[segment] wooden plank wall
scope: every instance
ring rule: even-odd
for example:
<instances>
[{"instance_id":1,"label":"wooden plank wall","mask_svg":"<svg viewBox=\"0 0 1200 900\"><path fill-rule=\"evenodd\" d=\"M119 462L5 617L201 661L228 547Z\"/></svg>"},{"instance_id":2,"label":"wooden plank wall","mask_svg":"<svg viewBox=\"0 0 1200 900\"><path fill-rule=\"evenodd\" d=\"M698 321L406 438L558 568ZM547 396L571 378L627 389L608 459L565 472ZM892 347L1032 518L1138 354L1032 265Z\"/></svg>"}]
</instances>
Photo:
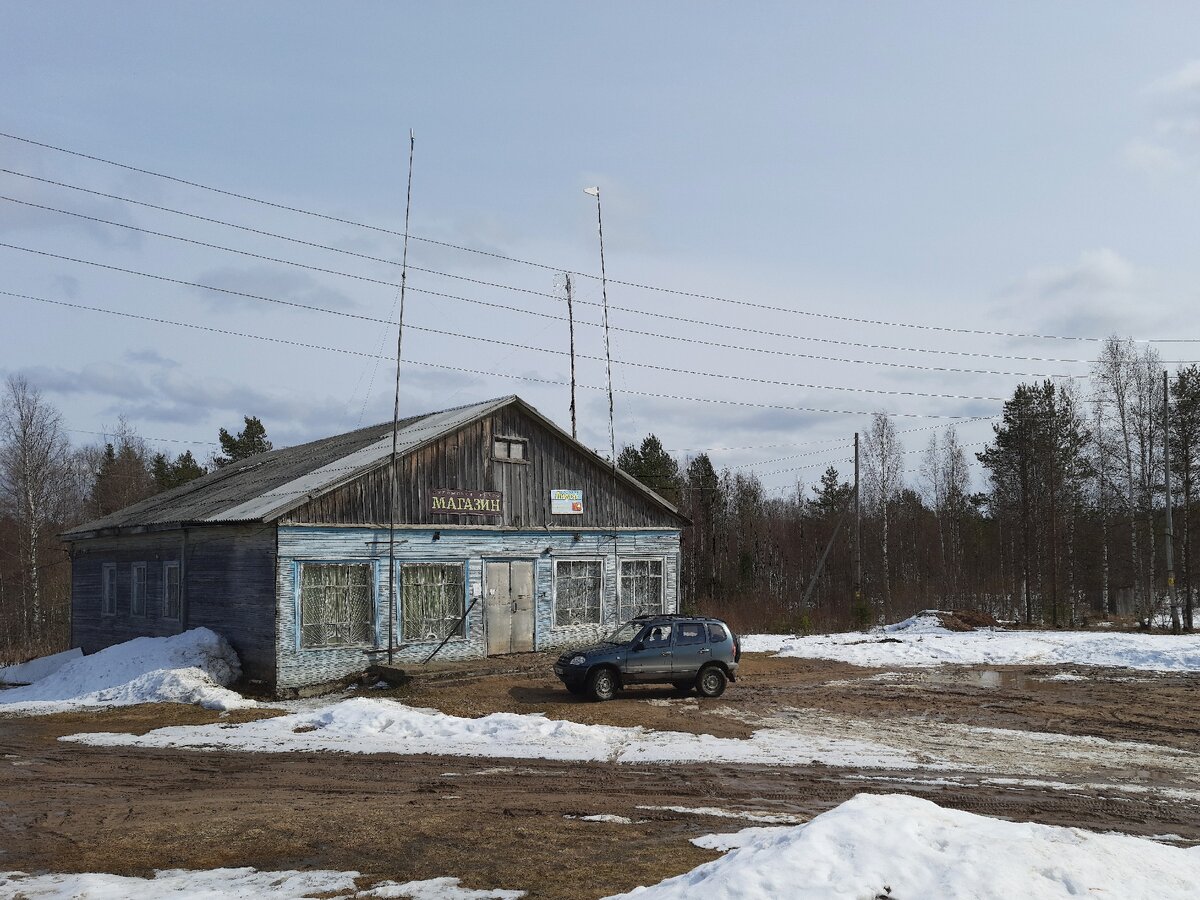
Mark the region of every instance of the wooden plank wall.
<instances>
[{"instance_id":1,"label":"wooden plank wall","mask_svg":"<svg viewBox=\"0 0 1200 900\"><path fill-rule=\"evenodd\" d=\"M518 528L680 528L682 522L558 435L513 404L399 460L399 494L398 523L491 526ZM297 508L283 520L293 524L386 524L390 469L386 464L351 483ZM501 492L504 496L502 517L490 518L430 512L430 492L437 488ZM549 496L550 489L581 489L584 493L584 515L551 516ZM493 436L521 437L528 440L528 462L505 462L492 459Z\"/></svg>"},{"instance_id":2,"label":"wooden plank wall","mask_svg":"<svg viewBox=\"0 0 1200 900\"><path fill-rule=\"evenodd\" d=\"M166 636L203 625L224 636L238 652L245 677L270 683L275 675L274 633L275 629L274 575L275 526L260 526L188 528L186 557L183 529L90 539L74 543L72 558L72 643L89 653L141 636ZM181 561L182 620L163 618L163 562ZM146 617L130 615L132 563L146 562L147 576ZM107 562L117 566L116 615L101 615L102 570Z\"/></svg>"},{"instance_id":3,"label":"wooden plank wall","mask_svg":"<svg viewBox=\"0 0 1200 900\"><path fill-rule=\"evenodd\" d=\"M406 528L398 531L397 562L465 562L468 572L466 601L485 592L484 565L485 560L528 559L535 564L535 647L539 650L592 642L616 626L619 558L655 558L664 560L665 611L677 611L679 531L579 532ZM296 626L296 569L301 561L367 561L375 565L377 644L386 647L388 619L386 565L388 537L387 529L307 526L280 526L277 583L280 613L277 648L279 688L283 689L336 679L362 670L368 660L364 647L298 650ZM604 566L602 624L560 628L554 624L554 559L602 559ZM486 655L482 600L470 614L464 639L452 639L438 655L439 660L462 659ZM397 634L396 659L403 662L421 662L436 645L423 642L402 645ZM397 632L403 606L396 611Z\"/></svg>"}]
</instances>

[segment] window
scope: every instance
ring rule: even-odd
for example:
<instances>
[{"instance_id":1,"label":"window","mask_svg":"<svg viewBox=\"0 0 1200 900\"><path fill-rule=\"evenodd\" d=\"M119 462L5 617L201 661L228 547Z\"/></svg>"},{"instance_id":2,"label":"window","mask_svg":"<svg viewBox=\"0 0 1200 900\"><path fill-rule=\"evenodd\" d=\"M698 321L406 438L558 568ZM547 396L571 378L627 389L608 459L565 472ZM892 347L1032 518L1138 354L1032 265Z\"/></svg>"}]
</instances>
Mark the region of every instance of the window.
<instances>
[{"instance_id":1,"label":"window","mask_svg":"<svg viewBox=\"0 0 1200 900\"><path fill-rule=\"evenodd\" d=\"M708 624L709 638L712 643L723 643L727 638L727 633L722 625L714 623Z\"/></svg>"},{"instance_id":2,"label":"window","mask_svg":"<svg viewBox=\"0 0 1200 900\"><path fill-rule=\"evenodd\" d=\"M116 611L117 569L115 564L103 564L102 569L102 578L101 582L102 594L101 614L106 615L115 615Z\"/></svg>"},{"instance_id":3,"label":"window","mask_svg":"<svg viewBox=\"0 0 1200 900\"><path fill-rule=\"evenodd\" d=\"M642 641L648 649L669 647L671 643L672 626L669 624L657 624L650 628L646 633Z\"/></svg>"},{"instance_id":4,"label":"window","mask_svg":"<svg viewBox=\"0 0 1200 900\"><path fill-rule=\"evenodd\" d=\"M306 564L301 567L300 619L300 639L302 648L349 646L374 643L373 565L366 563L338 564Z\"/></svg>"},{"instance_id":5,"label":"window","mask_svg":"<svg viewBox=\"0 0 1200 900\"><path fill-rule=\"evenodd\" d=\"M662 613L663 609L663 560L620 560L620 583L619 616L622 621L626 621L637 615Z\"/></svg>"},{"instance_id":6,"label":"window","mask_svg":"<svg viewBox=\"0 0 1200 900\"><path fill-rule=\"evenodd\" d=\"M689 622L679 624L677 631L675 645L680 646L700 644L704 644L706 639L704 625L700 623Z\"/></svg>"},{"instance_id":7,"label":"window","mask_svg":"<svg viewBox=\"0 0 1200 900\"><path fill-rule=\"evenodd\" d=\"M169 619L179 619L181 614L180 570L179 561L169 561L164 563L163 573L162 617Z\"/></svg>"},{"instance_id":8,"label":"window","mask_svg":"<svg viewBox=\"0 0 1200 900\"><path fill-rule=\"evenodd\" d=\"M566 626L585 624L599 624L601 620L602 588L602 562L598 560L579 560L557 559L555 563L555 625Z\"/></svg>"},{"instance_id":9,"label":"window","mask_svg":"<svg viewBox=\"0 0 1200 900\"><path fill-rule=\"evenodd\" d=\"M130 612L131 616L146 616L147 569L145 563L134 563L132 567Z\"/></svg>"},{"instance_id":10,"label":"window","mask_svg":"<svg viewBox=\"0 0 1200 900\"><path fill-rule=\"evenodd\" d=\"M527 460L527 440L519 438L495 437L493 443L493 457L497 460L523 462Z\"/></svg>"},{"instance_id":11,"label":"window","mask_svg":"<svg viewBox=\"0 0 1200 900\"><path fill-rule=\"evenodd\" d=\"M461 621L464 613L465 582L463 565L419 564L405 564L401 568L402 641L441 641L454 629L453 636L464 637L464 625Z\"/></svg>"}]
</instances>

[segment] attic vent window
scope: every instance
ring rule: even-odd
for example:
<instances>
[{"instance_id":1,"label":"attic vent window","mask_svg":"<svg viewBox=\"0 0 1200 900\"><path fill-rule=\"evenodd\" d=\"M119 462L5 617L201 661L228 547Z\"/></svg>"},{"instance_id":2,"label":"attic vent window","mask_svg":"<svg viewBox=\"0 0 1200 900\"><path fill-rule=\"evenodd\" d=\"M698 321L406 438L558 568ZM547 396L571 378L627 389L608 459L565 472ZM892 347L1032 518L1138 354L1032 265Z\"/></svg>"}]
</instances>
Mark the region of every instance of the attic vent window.
<instances>
[{"instance_id":1,"label":"attic vent window","mask_svg":"<svg viewBox=\"0 0 1200 900\"><path fill-rule=\"evenodd\" d=\"M527 439L508 437L495 437L493 443L493 458L500 461L515 462L528 462L528 443Z\"/></svg>"}]
</instances>

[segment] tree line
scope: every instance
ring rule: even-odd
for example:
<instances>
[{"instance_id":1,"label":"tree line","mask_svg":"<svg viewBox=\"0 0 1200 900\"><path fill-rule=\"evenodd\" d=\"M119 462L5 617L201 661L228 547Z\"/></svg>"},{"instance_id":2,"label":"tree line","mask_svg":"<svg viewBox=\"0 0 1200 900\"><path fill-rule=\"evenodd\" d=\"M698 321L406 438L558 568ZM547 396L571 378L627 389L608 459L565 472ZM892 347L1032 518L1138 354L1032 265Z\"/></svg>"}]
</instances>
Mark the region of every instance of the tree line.
<instances>
[{"instance_id":1,"label":"tree line","mask_svg":"<svg viewBox=\"0 0 1200 900\"><path fill-rule=\"evenodd\" d=\"M1200 471L1200 368L1192 364L1167 375L1154 348L1113 336L1106 341L1087 379L1059 379L1019 384L1004 404L988 445L975 455L983 481L972 490L971 462L953 426L934 431L921 448L915 472L904 473L904 446L891 417L877 412L862 438L860 459L861 585L856 584L853 484L833 466L814 484L799 483L783 497L769 497L757 475L741 471L717 471L706 453L677 462L653 435L622 450L617 463L681 508L694 524L684 532L680 590L686 608L722 615L744 630L835 630L895 620L923 608L978 609L1004 619L1064 627L1107 616L1127 617L1146 625L1192 630L1199 580L1194 570L1197 476ZM1167 472L1172 486L1174 592L1166 568Z\"/></svg>"},{"instance_id":2,"label":"tree line","mask_svg":"<svg viewBox=\"0 0 1200 900\"><path fill-rule=\"evenodd\" d=\"M59 535L73 526L105 516L162 491L178 487L214 468L272 448L264 427L257 417L245 417L243 430L234 435L222 427L217 437L221 452L200 463L189 450L175 456L150 452L144 439L124 420L119 421L110 439L96 444L73 446L59 411L23 376L8 377L0 404L0 665L67 648L70 641L71 564Z\"/></svg>"}]
</instances>

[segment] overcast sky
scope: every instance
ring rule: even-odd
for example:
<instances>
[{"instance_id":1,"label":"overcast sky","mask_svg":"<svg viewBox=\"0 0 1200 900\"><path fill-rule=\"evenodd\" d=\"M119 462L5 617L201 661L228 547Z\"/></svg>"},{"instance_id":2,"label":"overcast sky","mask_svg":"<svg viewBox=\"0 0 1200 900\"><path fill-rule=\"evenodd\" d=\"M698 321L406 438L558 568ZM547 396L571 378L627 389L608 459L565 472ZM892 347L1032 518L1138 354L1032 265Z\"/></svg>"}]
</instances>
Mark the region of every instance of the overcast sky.
<instances>
[{"instance_id":1,"label":"overcast sky","mask_svg":"<svg viewBox=\"0 0 1200 900\"><path fill-rule=\"evenodd\" d=\"M1200 338L1200 7L1193 3L837 3L112 4L6 3L0 11L0 132L381 230L307 216L0 136L0 195L90 219L0 199L0 243L0 278L0 291L327 348L295 346L0 295L0 376L24 372L62 411L76 443L95 441L123 416L157 448L208 455L217 429L258 414L279 446L391 418L394 339L397 287L410 127L416 135L411 234L541 264L533 266L418 240L410 242L401 408L414 413L516 392L569 429L569 360L561 271L599 272L595 201L581 189L602 187L618 447L654 431L671 450L709 449L715 463L758 472L772 493L815 482L829 462L848 475L846 443L876 409L896 414L914 474L929 429L954 424L971 452L989 438L991 417L1022 379L1087 373L1097 342L941 331L958 329L1096 339L1114 332L1139 339ZM599 281L576 278L580 438L603 453L609 445ZM1200 359L1200 342L1158 344L1166 360Z\"/></svg>"}]
</instances>

